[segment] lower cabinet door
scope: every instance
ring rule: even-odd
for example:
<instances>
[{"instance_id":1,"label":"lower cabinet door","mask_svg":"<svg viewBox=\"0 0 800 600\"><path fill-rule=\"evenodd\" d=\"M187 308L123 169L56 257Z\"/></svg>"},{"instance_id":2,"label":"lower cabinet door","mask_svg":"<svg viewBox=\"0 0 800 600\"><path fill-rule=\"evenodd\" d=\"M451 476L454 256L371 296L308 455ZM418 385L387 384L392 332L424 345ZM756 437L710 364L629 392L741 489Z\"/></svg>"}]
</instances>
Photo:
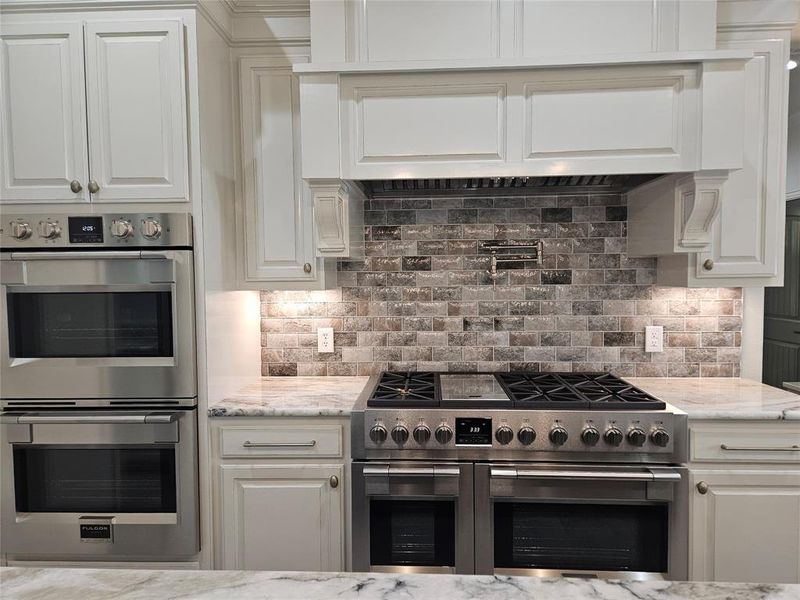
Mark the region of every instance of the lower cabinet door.
<instances>
[{"instance_id":1,"label":"lower cabinet door","mask_svg":"<svg viewBox=\"0 0 800 600\"><path fill-rule=\"evenodd\" d=\"M345 570L344 551L344 465L329 465L253 466L221 465L221 502L220 506L221 544L220 568L243 570L340 571Z\"/></svg>"},{"instance_id":2,"label":"lower cabinet door","mask_svg":"<svg viewBox=\"0 0 800 600\"><path fill-rule=\"evenodd\" d=\"M692 470L690 578L696 580L783 583L800 583L800 471L748 471L728 472Z\"/></svg>"}]
</instances>

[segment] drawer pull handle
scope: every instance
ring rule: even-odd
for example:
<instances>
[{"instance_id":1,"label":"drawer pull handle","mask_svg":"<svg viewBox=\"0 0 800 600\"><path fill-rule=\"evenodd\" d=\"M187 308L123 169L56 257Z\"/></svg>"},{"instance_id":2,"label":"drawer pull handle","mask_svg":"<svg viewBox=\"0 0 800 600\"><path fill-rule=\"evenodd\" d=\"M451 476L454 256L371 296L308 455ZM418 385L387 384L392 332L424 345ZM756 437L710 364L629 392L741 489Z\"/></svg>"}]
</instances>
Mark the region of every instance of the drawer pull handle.
<instances>
[{"instance_id":1,"label":"drawer pull handle","mask_svg":"<svg viewBox=\"0 0 800 600\"><path fill-rule=\"evenodd\" d=\"M709 490L709 486L705 481L701 481L697 483L696 488L700 494L705 495Z\"/></svg>"},{"instance_id":2,"label":"drawer pull handle","mask_svg":"<svg viewBox=\"0 0 800 600\"><path fill-rule=\"evenodd\" d=\"M763 452L800 452L800 445L794 445L790 447L758 447L736 446L730 446L726 444L720 444L720 449L727 451L740 451Z\"/></svg>"},{"instance_id":3,"label":"drawer pull handle","mask_svg":"<svg viewBox=\"0 0 800 600\"><path fill-rule=\"evenodd\" d=\"M312 447L316 446L316 440L312 440L308 442L252 442L247 440L243 443L243 447L248 448L270 448L293 447Z\"/></svg>"}]
</instances>

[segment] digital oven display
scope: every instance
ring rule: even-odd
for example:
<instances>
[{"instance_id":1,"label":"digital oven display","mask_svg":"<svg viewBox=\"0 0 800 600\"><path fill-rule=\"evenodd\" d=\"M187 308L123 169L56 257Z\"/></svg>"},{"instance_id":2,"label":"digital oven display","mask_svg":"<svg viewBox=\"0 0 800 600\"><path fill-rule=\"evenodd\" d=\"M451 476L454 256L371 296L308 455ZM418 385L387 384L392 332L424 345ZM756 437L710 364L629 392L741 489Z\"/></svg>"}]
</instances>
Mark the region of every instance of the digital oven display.
<instances>
[{"instance_id":1,"label":"digital oven display","mask_svg":"<svg viewBox=\"0 0 800 600\"><path fill-rule=\"evenodd\" d=\"M68 221L69 239L70 243L103 243L103 221L102 217L88 216L90 217L68 217Z\"/></svg>"},{"instance_id":2,"label":"digital oven display","mask_svg":"<svg viewBox=\"0 0 800 600\"><path fill-rule=\"evenodd\" d=\"M456 445L492 445L492 420L488 418L456 418L455 422L456 426Z\"/></svg>"}]
</instances>

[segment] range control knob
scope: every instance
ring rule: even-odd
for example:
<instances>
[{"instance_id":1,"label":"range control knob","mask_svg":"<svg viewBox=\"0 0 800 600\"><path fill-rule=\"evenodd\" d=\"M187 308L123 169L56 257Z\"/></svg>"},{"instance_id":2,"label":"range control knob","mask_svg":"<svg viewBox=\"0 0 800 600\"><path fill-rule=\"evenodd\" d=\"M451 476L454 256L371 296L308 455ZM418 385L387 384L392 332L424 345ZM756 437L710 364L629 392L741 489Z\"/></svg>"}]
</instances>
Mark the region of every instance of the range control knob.
<instances>
[{"instance_id":1,"label":"range control knob","mask_svg":"<svg viewBox=\"0 0 800 600\"><path fill-rule=\"evenodd\" d=\"M495 434L495 438L500 444L505 445L509 444L514 438L514 432L510 427L506 426L500 426L497 430Z\"/></svg>"},{"instance_id":2,"label":"range control knob","mask_svg":"<svg viewBox=\"0 0 800 600\"><path fill-rule=\"evenodd\" d=\"M438 443L443 444L449 443L453 436L453 433L451 428L445 425L440 425L436 430L434 435Z\"/></svg>"},{"instance_id":3,"label":"range control knob","mask_svg":"<svg viewBox=\"0 0 800 600\"><path fill-rule=\"evenodd\" d=\"M15 221L10 224L10 236L18 240L24 240L29 238L32 234L32 228L28 222L20 221Z\"/></svg>"},{"instance_id":4,"label":"range control knob","mask_svg":"<svg viewBox=\"0 0 800 600\"><path fill-rule=\"evenodd\" d=\"M550 441L554 444L558 446L565 444L568 439L568 434L567 430L562 427L558 426L554 426L550 431L549 436Z\"/></svg>"},{"instance_id":5,"label":"range control knob","mask_svg":"<svg viewBox=\"0 0 800 600\"><path fill-rule=\"evenodd\" d=\"M116 237L121 239L125 239L129 237L133 234L133 226L129 220L121 219L116 220L112 221L111 228L112 235Z\"/></svg>"},{"instance_id":6,"label":"range control knob","mask_svg":"<svg viewBox=\"0 0 800 600\"><path fill-rule=\"evenodd\" d=\"M423 425L419 425L414 429L413 434L414 440L419 444L425 444L430 440L431 436L431 431L427 426Z\"/></svg>"},{"instance_id":7,"label":"range control knob","mask_svg":"<svg viewBox=\"0 0 800 600\"><path fill-rule=\"evenodd\" d=\"M392 429L391 434L392 439L398 444L402 445L408 441L409 435L408 429L402 425L397 425Z\"/></svg>"},{"instance_id":8,"label":"range control knob","mask_svg":"<svg viewBox=\"0 0 800 600\"><path fill-rule=\"evenodd\" d=\"M141 232L144 237L151 240L156 240L162 235L162 227L158 220L148 218L141 221Z\"/></svg>"},{"instance_id":9,"label":"range control knob","mask_svg":"<svg viewBox=\"0 0 800 600\"><path fill-rule=\"evenodd\" d=\"M385 442L388 436L387 431L382 425L374 425L369 432L369 436L372 441L377 444L381 444Z\"/></svg>"},{"instance_id":10,"label":"range control knob","mask_svg":"<svg viewBox=\"0 0 800 600\"><path fill-rule=\"evenodd\" d=\"M536 436L534 429L528 426L524 426L520 428L517 435L520 442L524 445L529 445L535 440Z\"/></svg>"},{"instance_id":11,"label":"range control knob","mask_svg":"<svg viewBox=\"0 0 800 600\"><path fill-rule=\"evenodd\" d=\"M665 429L661 428L656 428L651 432L650 437L652 443L660 447L665 447L668 445L670 438L669 433Z\"/></svg>"},{"instance_id":12,"label":"range control knob","mask_svg":"<svg viewBox=\"0 0 800 600\"><path fill-rule=\"evenodd\" d=\"M627 437L629 443L635 446L643 446L647 439L645 432L639 428L633 428L628 432Z\"/></svg>"},{"instance_id":13,"label":"range control knob","mask_svg":"<svg viewBox=\"0 0 800 600\"><path fill-rule=\"evenodd\" d=\"M57 223L48 220L39 222L38 226L38 230L39 236L45 239L54 239L59 237L61 233L61 229L58 223Z\"/></svg>"},{"instance_id":14,"label":"range control knob","mask_svg":"<svg viewBox=\"0 0 800 600\"><path fill-rule=\"evenodd\" d=\"M592 427L585 427L581 434L581 439L583 443L589 446L595 446L599 442L600 438L600 433L596 428Z\"/></svg>"},{"instance_id":15,"label":"range control knob","mask_svg":"<svg viewBox=\"0 0 800 600\"><path fill-rule=\"evenodd\" d=\"M605 431L604 435L604 439L607 444L614 446L618 446L623 442L624 437L621 431L618 428L612 427Z\"/></svg>"}]
</instances>

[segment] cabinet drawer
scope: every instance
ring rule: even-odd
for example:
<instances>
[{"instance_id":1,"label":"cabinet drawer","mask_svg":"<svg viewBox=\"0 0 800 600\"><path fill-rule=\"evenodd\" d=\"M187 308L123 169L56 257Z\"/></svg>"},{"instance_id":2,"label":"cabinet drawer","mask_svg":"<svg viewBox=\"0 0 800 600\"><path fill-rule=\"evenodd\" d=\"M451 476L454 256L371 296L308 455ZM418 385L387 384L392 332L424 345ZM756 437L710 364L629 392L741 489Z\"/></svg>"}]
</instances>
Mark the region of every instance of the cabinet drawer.
<instances>
[{"instance_id":1,"label":"cabinet drawer","mask_svg":"<svg viewBox=\"0 0 800 600\"><path fill-rule=\"evenodd\" d=\"M220 443L222 458L239 457L304 457L337 458L343 456L343 436L342 425L331 425L287 426L231 427L222 427L220 433Z\"/></svg>"},{"instance_id":2,"label":"cabinet drawer","mask_svg":"<svg viewBox=\"0 0 800 600\"><path fill-rule=\"evenodd\" d=\"M718 462L791 462L800 464L800 423L796 426L782 422L766 422L761 424L750 423L737 426L714 426L694 425L690 427L690 461L697 462L709 461Z\"/></svg>"}]
</instances>

